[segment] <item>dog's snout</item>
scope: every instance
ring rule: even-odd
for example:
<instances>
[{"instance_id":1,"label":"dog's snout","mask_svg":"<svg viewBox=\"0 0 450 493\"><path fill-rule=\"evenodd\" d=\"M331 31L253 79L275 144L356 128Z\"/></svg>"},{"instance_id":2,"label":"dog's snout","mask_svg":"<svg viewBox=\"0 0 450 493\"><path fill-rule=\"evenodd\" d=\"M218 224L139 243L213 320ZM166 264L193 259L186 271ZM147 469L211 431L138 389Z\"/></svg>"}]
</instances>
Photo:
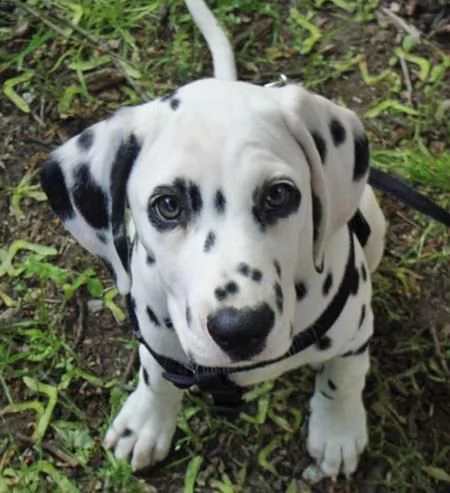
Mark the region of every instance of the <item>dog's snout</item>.
<instances>
[{"instance_id":1,"label":"dog's snout","mask_svg":"<svg viewBox=\"0 0 450 493\"><path fill-rule=\"evenodd\" d=\"M237 309L233 307L225 307L218 310L207 318L207 328L211 336L214 340L233 360L237 361L249 358L261 352L264 348L266 339L274 324L275 315L274 312L267 303L263 303L254 308L249 308Z\"/></svg>"}]
</instances>

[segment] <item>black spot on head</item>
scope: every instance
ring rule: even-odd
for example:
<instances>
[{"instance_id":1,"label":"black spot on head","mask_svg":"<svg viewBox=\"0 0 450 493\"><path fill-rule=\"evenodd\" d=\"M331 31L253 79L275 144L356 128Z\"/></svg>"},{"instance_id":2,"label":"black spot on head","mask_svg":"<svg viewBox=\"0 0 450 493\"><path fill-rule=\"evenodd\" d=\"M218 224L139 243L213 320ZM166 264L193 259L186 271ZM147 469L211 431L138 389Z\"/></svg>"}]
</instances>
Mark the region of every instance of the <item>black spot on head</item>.
<instances>
[{"instance_id":1,"label":"black spot on head","mask_svg":"<svg viewBox=\"0 0 450 493\"><path fill-rule=\"evenodd\" d=\"M244 276L244 277L248 277L250 274L251 270L247 263L240 263L238 266L238 272Z\"/></svg>"},{"instance_id":2,"label":"black spot on head","mask_svg":"<svg viewBox=\"0 0 450 493\"><path fill-rule=\"evenodd\" d=\"M312 196L312 204L313 226L313 241L317 241L322 220L322 204L319 198L313 193Z\"/></svg>"},{"instance_id":3,"label":"black spot on head","mask_svg":"<svg viewBox=\"0 0 450 493\"><path fill-rule=\"evenodd\" d=\"M192 320L192 316L190 307L188 306L187 305L185 314L186 320L188 327L190 326Z\"/></svg>"},{"instance_id":4,"label":"black spot on head","mask_svg":"<svg viewBox=\"0 0 450 493\"><path fill-rule=\"evenodd\" d=\"M307 293L307 289L305 283L302 281L297 281L295 284L295 288L297 302L303 300Z\"/></svg>"},{"instance_id":5,"label":"black spot on head","mask_svg":"<svg viewBox=\"0 0 450 493\"><path fill-rule=\"evenodd\" d=\"M88 164L85 163L78 166L73 172L74 186L72 191L74 202L83 217L89 225L97 229L107 228L109 224L108 205L108 199L107 195L100 185L96 182L90 171Z\"/></svg>"},{"instance_id":6,"label":"black spot on head","mask_svg":"<svg viewBox=\"0 0 450 493\"><path fill-rule=\"evenodd\" d=\"M164 319L164 323L165 327L171 330L175 329L174 328L174 326L172 320L168 317Z\"/></svg>"},{"instance_id":7,"label":"black spot on head","mask_svg":"<svg viewBox=\"0 0 450 493\"><path fill-rule=\"evenodd\" d=\"M364 322L366 314L366 307L363 303L361 310L360 318L358 326L359 330L361 328Z\"/></svg>"},{"instance_id":8,"label":"black spot on head","mask_svg":"<svg viewBox=\"0 0 450 493\"><path fill-rule=\"evenodd\" d=\"M281 268L280 263L276 260L273 261L276 272L279 278L280 276L281 278Z\"/></svg>"},{"instance_id":9,"label":"black spot on head","mask_svg":"<svg viewBox=\"0 0 450 493\"><path fill-rule=\"evenodd\" d=\"M214 232L210 231L207 236L203 248L204 252L209 252L214 245L216 240L216 236Z\"/></svg>"},{"instance_id":10,"label":"black spot on head","mask_svg":"<svg viewBox=\"0 0 450 493\"><path fill-rule=\"evenodd\" d=\"M345 129L342 124L338 119L334 118L330 121L330 132L332 136L333 142L336 147L340 146L345 140L346 138L346 133Z\"/></svg>"},{"instance_id":11,"label":"black spot on head","mask_svg":"<svg viewBox=\"0 0 450 493\"><path fill-rule=\"evenodd\" d=\"M229 281L225 286L225 290L226 290L228 294L235 294L239 291L239 287L238 286L234 281Z\"/></svg>"},{"instance_id":12,"label":"black spot on head","mask_svg":"<svg viewBox=\"0 0 450 493\"><path fill-rule=\"evenodd\" d=\"M181 103L180 99L176 98L171 98L169 103L172 110L177 110Z\"/></svg>"},{"instance_id":13,"label":"black spot on head","mask_svg":"<svg viewBox=\"0 0 450 493\"><path fill-rule=\"evenodd\" d=\"M79 135L79 136L77 140L78 145L82 151L87 151L92 147L94 139L94 134L93 129L89 128L85 130Z\"/></svg>"},{"instance_id":14,"label":"black spot on head","mask_svg":"<svg viewBox=\"0 0 450 493\"><path fill-rule=\"evenodd\" d=\"M225 300L228 294L225 288L216 288L214 292L215 296L218 301L221 301Z\"/></svg>"},{"instance_id":15,"label":"black spot on head","mask_svg":"<svg viewBox=\"0 0 450 493\"><path fill-rule=\"evenodd\" d=\"M369 149L368 140L365 134L354 134L354 160L353 181L359 181L366 173L368 169L369 163Z\"/></svg>"},{"instance_id":16,"label":"black spot on head","mask_svg":"<svg viewBox=\"0 0 450 493\"><path fill-rule=\"evenodd\" d=\"M216 192L214 200L214 206L216 210L219 214L223 213L225 210L226 204L226 200L224 196L222 191L220 189Z\"/></svg>"},{"instance_id":17,"label":"black spot on head","mask_svg":"<svg viewBox=\"0 0 450 493\"><path fill-rule=\"evenodd\" d=\"M324 296L327 296L329 293L333 283L333 277L331 272L329 272L326 277L322 287L322 291Z\"/></svg>"},{"instance_id":18,"label":"black spot on head","mask_svg":"<svg viewBox=\"0 0 450 493\"><path fill-rule=\"evenodd\" d=\"M261 281L263 276L260 270L256 269L253 269L251 273L251 279L254 281L259 283Z\"/></svg>"},{"instance_id":19,"label":"black spot on head","mask_svg":"<svg viewBox=\"0 0 450 493\"><path fill-rule=\"evenodd\" d=\"M189 185L189 190L188 190L192 212L195 214L199 214L201 211L203 204L202 198L200 192L199 187L195 184L191 182Z\"/></svg>"},{"instance_id":20,"label":"black spot on head","mask_svg":"<svg viewBox=\"0 0 450 493\"><path fill-rule=\"evenodd\" d=\"M276 304L277 307L279 312L282 313L283 310L284 298L283 292L281 286L277 281L274 285L275 298Z\"/></svg>"},{"instance_id":21,"label":"black spot on head","mask_svg":"<svg viewBox=\"0 0 450 493\"><path fill-rule=\"evenodd\" d=\"M337 389L337 387L335 383L330 379L328 379L328 386L332 391L336 391Z\"/></svg>"},{"instance_id":22,"label":"black spot on head","mask_svg":"<svg viewBox=\"0 0 450 493\"><path fill-rule=\"evenodd\" d=\"M331 339L327 336L324 336L318 340L315 344L318 349L322 351L328 350L331 347L332 343Z\"/></svg>"},{"instance_id":23,"label":"black spot on head","mask_svg":"<svg viewBox=\"0 0 450 493\"><path fill-rule=\"evenodd\" d=\"M147 386L150 386L150 379L148 373L144 367L143 369L143 377L144 381Z\"/></svg>"},{"instance_id":24,"label":"black spot on head","mask_svg":"<svg viewBox=\"0 0 450 493\"><path fill-rule=\"evenodd\" d=\"M55 159L50 159L45 164L40 175L41 185L49 200L51 206L59 218L64 222L73 218L75 214L70 198L63 173L59 163Z\"/></svg>"},{"instance_id":25,"label":"black spot on head","mask_svg":"<svg viewBox=\"0 0 450 493\"><path fill-rule=\"evenodd\" d=\"M313 131L312 130L311 135L314 141L315 146L318 152L322 162L322 164L325 164L325 162L327 154L327 148L326 143L323 137L319 132Z\"/></svg>"},{"instance_id":26,"label":"black spot on head","mask_svg":"<svg viewBox=\"0 0 450 493\"><path fill-rule=\"evenodd\" d=\"M356 295L358 291L359 287L359 273L355 266L353 269L353 270L350 283L350 290L353 295Z\"/></svg>"},{"instance_id":27,"label":"black spot on head","mask_svg":"<svg viewBox=\"0 0 450 493\"><path fill-rule=\"evenodd\" d=\"M96 235L97 238L101 243L106 244L107 244L107 238L105 234L101 232L97 232Z\"/></svg>"},{"instance_id":28,"label":"black spot on head","mask_svg":"<svg viewBox=\"0 0 450 493\"><path fill-rule=\"evenodd\" d=\"M158 326L160 326L160 322L155 314L152 309L148 306L147 305L146 310L149 320L155 325Z\"/></svg>"},{"instance_id":29,"label":"black spot on head","mask_svg":"<svg viewBox=\"0 0 450 493\"><path fill-rule=\"evenodd\" d=\"M155 263L155 258L151 254L147 254L146 259L146 261L147 265L151 265Z\"/></svg>"},{"instance_id":30,"label":"black spot on head","mask_svg":"<svg viewBox=\"0 0 450 493\"><path fill-rule=\"evenodd\" d=\"M129 428L125 428L121 435L121 438L125 438L129 437L135 433L130 429Z\"/></svg>"},{"instance_id":31,"label":"black spot on head","mask_svg":"<svg viewBox=\"0 0 450 493\"><path fill-rule=\"evenodd\" d=\"M322 395L326 398L330 400L333 400L333 397L329 395L325 392L322 390L320 390L321 395Z\"/></svg>"},{"instance_id":32,"label":"black spot on head","mask_svg":"<svg viewBox=\"0 0 450 493\"><path fill-rule=\"evenodd\" d=\"M361 276L363 281L366 282L367 280L367 271L365 266L363 262L361 265Z\"/></svg>"}]
</instances>

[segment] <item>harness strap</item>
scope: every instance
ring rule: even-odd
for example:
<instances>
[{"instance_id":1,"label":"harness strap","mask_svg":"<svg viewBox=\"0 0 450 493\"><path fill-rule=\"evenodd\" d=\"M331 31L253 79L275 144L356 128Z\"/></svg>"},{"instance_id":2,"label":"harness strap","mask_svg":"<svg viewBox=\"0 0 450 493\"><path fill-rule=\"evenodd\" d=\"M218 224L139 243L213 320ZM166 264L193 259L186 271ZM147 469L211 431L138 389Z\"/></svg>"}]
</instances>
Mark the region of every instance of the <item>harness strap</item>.
<instances>
[{"instance_id":1,"label":"harness strap","mask_svg":"<svg viewBox=\"0 0 450 493\"><path fill-rule=\"evenodd\" d=\"M273 359L239 367L230 367L212 368L200 366L193 368L187 367L180 363L153 350L141 334L130 295L127 296L127 303L136 338L145 347L164 370L163 377L181 389L186 389L196 385L199 389L212 395L214 400L214 409L220 414L233 414L239 411L243 389L228 379L228 375L261 368L276 363L293 356L308 348L323 338L336 321L343 309L350 295L356 293L358 277L355 268L355 259L353 229L349 224L348 230L350 243L349 253L343 278L340 285L331 302L315 322L294 337L290 348L284 355Z\"/></svg>"}]
</instances>

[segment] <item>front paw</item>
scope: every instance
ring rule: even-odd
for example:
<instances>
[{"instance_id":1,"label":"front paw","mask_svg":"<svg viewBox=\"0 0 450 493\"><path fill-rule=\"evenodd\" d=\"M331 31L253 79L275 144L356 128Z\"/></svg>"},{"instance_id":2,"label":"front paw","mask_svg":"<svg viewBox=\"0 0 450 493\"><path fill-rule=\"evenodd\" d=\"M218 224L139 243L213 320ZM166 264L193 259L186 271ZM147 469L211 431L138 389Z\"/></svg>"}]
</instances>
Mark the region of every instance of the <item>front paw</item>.
<instances>
[{"instance_id":1,"label":"front paw","mask_svg":"<svg viewBox=\"0 0 450 493\"><path fill-rule=\"evenodd\" d=\"M115 456L119 459L128 459L131 455L131 465L134 471L154 464L161 461L168 455L176 426L176 418L180 406L174 404L171 400L166 401L163 394L157 397L147 390L139 387L130 395L117 416L108 430L104 442L105 448L110 449L114 447Z\"/></svg>"},{"instance_id":2,"label":"front paw","mask_svg":"<svg viewBox=\"0 0 450 493\"><path fill-rule=\"evenodd\" d=\"M341 472L348 476L355 472L359 460L359 456L367 445L367 432L366 415L361 398L342 400L330 400L319 394L315 394L311 400L311 408L312 412L309 422L307 449L311 457L315 459L324 476L335 478ZM304 473L305 479L309 479L310 467Z\"/></svg>"}]
</instances>

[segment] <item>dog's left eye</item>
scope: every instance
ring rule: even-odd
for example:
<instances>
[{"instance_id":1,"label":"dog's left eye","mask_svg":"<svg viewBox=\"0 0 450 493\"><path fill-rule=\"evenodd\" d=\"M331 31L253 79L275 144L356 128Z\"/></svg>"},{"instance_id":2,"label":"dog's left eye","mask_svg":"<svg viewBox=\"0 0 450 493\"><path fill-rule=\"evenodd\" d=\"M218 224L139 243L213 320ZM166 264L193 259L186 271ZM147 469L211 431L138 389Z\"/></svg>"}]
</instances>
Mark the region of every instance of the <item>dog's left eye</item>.
<instances>
[{"instance_id":1,"label":"dog's left eye","mask_svg":"<svg viewBox=\"0 0 450 493\"><path fill-rule=\"evenodd\" d=\"M180 216L181 212L181 206L179 200L177 196L170 194L157 197L152 204L153 208L158 215L162 218L166 220L171 221L176 220Z\"/></svg>"},{"instance_id":2,"label":"dog's left eye","mask_svg":"<svg viewBox=\"0 0 450 493\"><path fill-rule=\"evenodd\" d=\"M290 205L293 199L299 192L291 185L287 183L283 182L279 182L274 184L269 187L266 193L264 202L267 209L272 210L285 207Z\"/></svg>"}]
</instances>

